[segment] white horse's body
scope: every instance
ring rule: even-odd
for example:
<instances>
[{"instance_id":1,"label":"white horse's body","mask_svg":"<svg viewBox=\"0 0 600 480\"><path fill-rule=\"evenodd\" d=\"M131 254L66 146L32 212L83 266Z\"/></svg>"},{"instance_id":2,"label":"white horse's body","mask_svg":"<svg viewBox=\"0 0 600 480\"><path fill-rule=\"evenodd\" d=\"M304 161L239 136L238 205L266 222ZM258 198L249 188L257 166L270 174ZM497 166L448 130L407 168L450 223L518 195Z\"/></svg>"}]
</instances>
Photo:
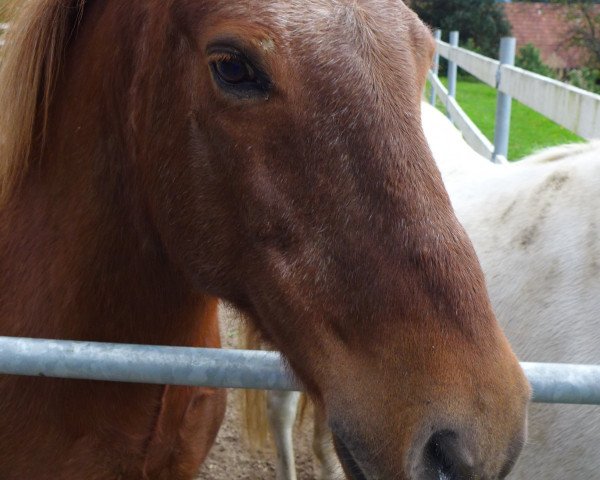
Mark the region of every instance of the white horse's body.
<instances>
[{"instance_id":1,"label":"white horse's body","mask_svg":"<svg viewBox=\"0 0 600 480\"><path fill-rule=\"evenodd\" d=\"M600 143L556 147L538 153L515 164L494 165L474 152L464 141L461 135L441 113L428 105L423 105L424 129L458 216L473 242L486 275L490 296L497 316L519 358L524 361L600 364ZM600 407L533 404L530 409L529 440L510 479L579 480L600 479Z\"/></svg>"},{"instance_id":2,"label":"white horse's body","mask_svg":"<svg viewBox=\"0 0 600 480\"><path fill-rule=\"evenodd\" d=\"M471 237L486 275L490 296L497 316L520 359L524 361L600 364L600 143L564 146L548 149L514 164L496 165L481 157L466 144L458 130L439 111L423 103L423 123L425 132L443 177L458 217ZM530 409L529 437L520 459L509 479L514 480L600 480L600 406L547 405L533 404ZM331 451L320 450L324 442L315 439L317 458L326 456L331 465ZM279 399L289 409L296 399ZM273 432L277 438L285 433L281 427ZM323 479L340 478L324 474ZM286 476L279 476L277 480L288 480Z\"/></svg>"}]
</instances>

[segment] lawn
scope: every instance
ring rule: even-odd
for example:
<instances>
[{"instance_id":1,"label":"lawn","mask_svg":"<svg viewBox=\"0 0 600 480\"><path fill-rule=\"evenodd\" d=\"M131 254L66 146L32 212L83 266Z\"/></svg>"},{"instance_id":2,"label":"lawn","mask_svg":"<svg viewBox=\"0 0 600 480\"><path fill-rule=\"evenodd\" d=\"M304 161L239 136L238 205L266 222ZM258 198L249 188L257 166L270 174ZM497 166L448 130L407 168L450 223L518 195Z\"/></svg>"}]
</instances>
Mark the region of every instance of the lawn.
<instances>
[{"instance_id":1,"label":"lawn","mask_svg":"<svg viewBox=\"0 0 600 480\"><path fill-rule=\"evenodd\" d=\"M513 99L512 108L511 125L508 156L510 160L517 160L541 148L560 144L584 141L581 138ZM489 140L493 143L496 102L496 90L478 81L467 77L460 79L457 84L457 100L464 110ZM442 79L445 85L447 79ZM437 105L443 111L443 106Z\"/></svg>"}]
</instances>

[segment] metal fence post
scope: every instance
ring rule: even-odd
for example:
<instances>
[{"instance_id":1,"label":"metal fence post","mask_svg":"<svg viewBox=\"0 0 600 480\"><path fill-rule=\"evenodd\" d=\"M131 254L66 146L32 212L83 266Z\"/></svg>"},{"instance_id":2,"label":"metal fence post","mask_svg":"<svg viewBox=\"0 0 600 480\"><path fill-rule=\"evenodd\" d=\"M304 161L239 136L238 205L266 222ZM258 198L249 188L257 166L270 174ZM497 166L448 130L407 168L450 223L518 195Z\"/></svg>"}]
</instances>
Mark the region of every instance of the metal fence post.
<instances>
[{"instance_id":1,"label":"metal fence post","mask_svg":"<svg viewBox=\"0 0 600 480\"><path fill-rule=\"evenodd\" d=\"M457 63L448 59L448 93L450 97L456 97L457 68ZM458 47L459 41L459 31L451 31L449 38L449 43L451 47Z\"/></svg>"},{"instance_id":2,"label":"metal fence post","mask_svg":"<svg viewBox=\"0 0 600 480\"><path fill-rule=\"evenodd\" d=\"M432 68L432 73L437 77L439 73L439 61L440 57L439 52L437 45L437 41L441 39L441 30L437 28L434 32L434 38L436 42L436 48ZM436 100L436 94L433 85L431 85L430 99L429 100L431 105L435 106Z\"/></svg>"},{"instance_id":3,"label":"metal fence post","mask_svg":"<svg viewBox=\"0 0 600 480\"><path fill-rule=\"evenodd\" d=\"M512 97L499 91L497 97L497 104L495 121L494 144L494 150L492 160L498 163L498 157L508 158L508 150L509 140ZM516 48L516 39L513 37L504 37L501 39L499 55L500 66L497 75L496 88L499 87L501 77L502 65L514 65Z\"/></svg>"}]
</instances>

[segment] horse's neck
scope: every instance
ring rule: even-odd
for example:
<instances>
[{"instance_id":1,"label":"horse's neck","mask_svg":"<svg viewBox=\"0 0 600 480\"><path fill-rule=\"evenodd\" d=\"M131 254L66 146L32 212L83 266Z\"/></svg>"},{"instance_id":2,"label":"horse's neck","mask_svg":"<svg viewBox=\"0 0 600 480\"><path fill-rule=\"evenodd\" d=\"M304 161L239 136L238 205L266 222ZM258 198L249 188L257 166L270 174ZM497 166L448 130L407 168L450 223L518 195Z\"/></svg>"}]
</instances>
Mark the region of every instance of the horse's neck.
<instances>
[{"instance_id":1,"label":"horse's neck","mask_svg":"<svg viewBox=\"0 0 600 480\"><path fill-rule=\"evenodd\" d=\"M43 336L151 343L189 343L201 329L200 317L214 311L214 302L196 294L164 252L145 207L145 197L137 186L142 161L135 163L127 129L129 86L133 73L125 58L116 59L96 37L107 32L83 29L71 44L55 88L49 112L44 148L33 148L29 168L21 186L0 212L0 328L4 334ZM103 11L99 5L87 15L100 15ZM95 16L86 19L92 25L100 25ZM127 47L118 49L119 55L127 57ZM111 29L105 39L117 34ZM39 132L33 138L42 138Z\"/></svg>"},{"instance_id":2,"label":"horse's neck","mask_svg":"<svg viewBox=\"0 0 600 480\"><path fill-rule=\"evenodd\" d=\"M68 179L65 175L30 175L16 195L7 203L0 215L2 226L0 237L0 320L1 334L8 335L148 343L185 343L194 330L204 302L192 294L184 279L170 264L152 235L132 223L128 201L118 192L114 181L107 180L105 192L89 181L93 173L86 172ZM90 165L81 165L82 171L90 170ZM69 171L65 166L56 170Z\"/></svg>"},{"instance_id":3,"label":"horse's neck","mask_svg":"<svg viewBox=\"0 0 600 480\"><path fill-rule=\"evenodd\" d=\"M65 108L63 113L59 108L53 113L44 155L31 160L32 166L21 186L0 212L0 334L10 335L143 343L169 343L188 344L198 337L202 327L200 318L214 307L213 303L193 293L183 276L168 259L144 212L140 195L135 191L123 152L110 137L91 112L87 116ZM86 109L93 112L95 106L87 104Z\"/></svg>"}]
</instances>

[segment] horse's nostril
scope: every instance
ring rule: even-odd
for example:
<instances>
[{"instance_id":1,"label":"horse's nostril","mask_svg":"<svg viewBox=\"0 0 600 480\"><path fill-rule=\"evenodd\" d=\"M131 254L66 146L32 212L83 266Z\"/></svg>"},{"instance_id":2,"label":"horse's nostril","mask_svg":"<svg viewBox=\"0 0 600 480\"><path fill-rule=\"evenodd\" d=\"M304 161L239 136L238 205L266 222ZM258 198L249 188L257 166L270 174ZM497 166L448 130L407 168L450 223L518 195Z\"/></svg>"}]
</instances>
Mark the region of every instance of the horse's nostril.
<instances>
[{"instance_id":1,"label":"horse's nostril","mask_svg":"<svg viewBox=\"0 0 600 480\"><path fill-rule=\"evenodd\" d=\"M427 471L434 475L432 478L447 480L460 480L473 478L474 470L474 460L471 453L465 444L461 440L456 432L449 430L441 430L432 435L426 445L424 454Z\"/></svg>"}]
</instances>

